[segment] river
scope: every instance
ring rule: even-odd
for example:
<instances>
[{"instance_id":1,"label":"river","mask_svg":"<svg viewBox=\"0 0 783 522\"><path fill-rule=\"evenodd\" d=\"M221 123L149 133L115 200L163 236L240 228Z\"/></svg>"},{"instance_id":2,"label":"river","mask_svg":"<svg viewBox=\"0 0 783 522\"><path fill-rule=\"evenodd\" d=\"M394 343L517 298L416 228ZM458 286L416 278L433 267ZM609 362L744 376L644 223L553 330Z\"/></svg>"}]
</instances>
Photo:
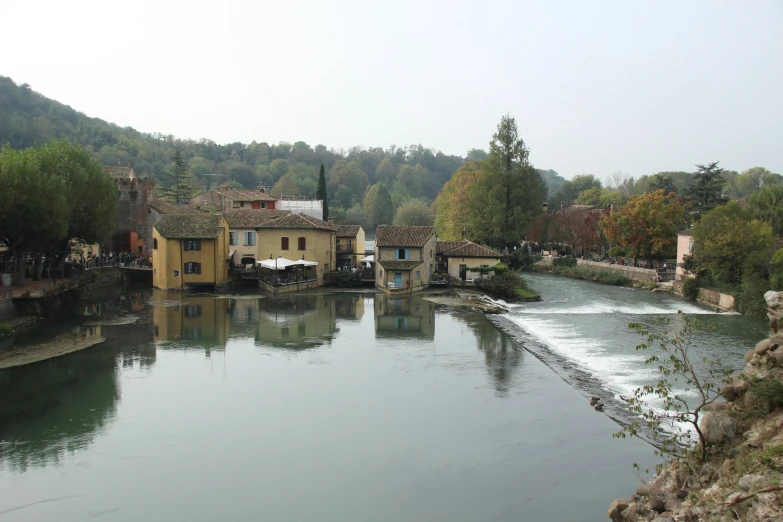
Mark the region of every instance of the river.
<instances>
[{"instance_id":1,"label":"river","mask_svg":"<svg viewBox=\"0 0 783 522\"><path fill-rule=\"evenodd\" d=\"M763 322L739 316L707 314L708 310L670 296L533 274L530 285L541 292L545 301L514 307L509 314L490 319L474 313L448 309L418 296L394 299L373 293L318 293L278 299L249 296L186 295L138 289L82 304L31 332L4 344L38 344L60 335L103 336L107 341L81 351L26 366L0 370L0 522L49 520L288 521L603 521L612 499L629 496L638 485L631 463L654 464L651 446L640 440L613 440L611 434L618 430L613 399L651 376L633 347L638 341L626 328L627 322L684 309L718 321L712 337L699 338L698 349L717 353L726 365L740 366L745 348L766 334ZM597 392L608 401L608 415L592 411L585 397Z\"/></svg>"}]
</instances>

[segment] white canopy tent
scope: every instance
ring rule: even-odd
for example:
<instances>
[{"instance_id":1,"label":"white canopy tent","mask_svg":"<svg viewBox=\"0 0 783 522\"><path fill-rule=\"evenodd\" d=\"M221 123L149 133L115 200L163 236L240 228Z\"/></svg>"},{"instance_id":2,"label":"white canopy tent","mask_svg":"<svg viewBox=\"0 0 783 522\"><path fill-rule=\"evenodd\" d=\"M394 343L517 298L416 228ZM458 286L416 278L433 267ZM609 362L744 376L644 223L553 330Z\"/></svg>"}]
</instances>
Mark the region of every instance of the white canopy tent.
<instances>
[{"instance_id":1,"label":"white canopy tent","mask_svg":"<svg viewBox=\"0 0 783 522\"><path fill-rule=\"evenodd\" d=\"M266 259L261 261L257 261L257 264L264 268L281 271L288 267L292 267L301 266L305 267L312 266L318 266L319 263L315 261L297 260L295 261L280 257L276 259Z\"/></svg>"}]
</instances>

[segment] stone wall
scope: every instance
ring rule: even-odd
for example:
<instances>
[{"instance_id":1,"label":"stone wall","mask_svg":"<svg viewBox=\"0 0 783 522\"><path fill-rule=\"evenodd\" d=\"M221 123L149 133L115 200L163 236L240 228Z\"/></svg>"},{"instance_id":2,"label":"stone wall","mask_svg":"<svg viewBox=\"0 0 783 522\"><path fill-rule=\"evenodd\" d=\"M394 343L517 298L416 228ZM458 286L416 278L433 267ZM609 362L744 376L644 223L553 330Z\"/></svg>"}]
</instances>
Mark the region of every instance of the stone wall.
<instances>
[{"instance_id":1,"label":"stone wall","mask_svg":"<svg viewBox=\"0 0 783 522\"><path fill-rule=\"evenodd\" d=\"M578 259L577 264L579 266L584 266L619 273L634 281L645 282L657 282L658 275L656 270L639 268L635 267L597 262L580 259Z\"/></svg>"},{"instance_id":2,"label":"stone wall","mask_svg":"<svg viewBox=\"0 0 783 522\"><path fill-rule=\"evenodd\" d=\"M726 311L735 311L735 300L734 296L703 288L700 288L697 298L697 301L705 304L711 305ZM683 296L683 281L674 281L672 284L673 293Z\"/></svg>"},{"instance_id":3,"label":"stone wall","mask_svg":"<svg viewBox=\"0 0 783 522\"><path fill-rule=\"evenodd\" d=\"M9 322L15 318L15 310L12 299L2 299L2 295L0 295L0 322Z\"/></svg>"}]
</instances>

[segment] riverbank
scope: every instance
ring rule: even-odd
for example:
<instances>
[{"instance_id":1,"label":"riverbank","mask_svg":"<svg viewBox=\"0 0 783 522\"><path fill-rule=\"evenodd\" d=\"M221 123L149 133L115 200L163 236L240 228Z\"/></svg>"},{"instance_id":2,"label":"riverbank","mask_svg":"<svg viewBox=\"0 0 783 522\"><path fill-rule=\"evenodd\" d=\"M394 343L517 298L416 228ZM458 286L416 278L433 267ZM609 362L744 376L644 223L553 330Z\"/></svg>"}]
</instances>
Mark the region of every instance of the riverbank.
<instances>
[{"instance_id":1,"label":"riverbank","mask_svg":"<svg viewBox=\"0 0 783 522\"><path fill-rule=\"evenodd\" d=\"M577 279L590 281L613 286L623 286L650 289L656 288L656 283L649 281L640 281L634 280L622 274L606 269L579 265L571 267L536 264L531 267L531 271L540 273L544 273Z\"/></svg>"},{"instance_id":2,"label":"riverbank","mask_svg":"<svg viewBox=\"0 0 783 522\"><path fill-rule=\"evenodd\" d=\"M770 337L759 342L745 354L746 366L741 372L730 377L727 384L719 390L723 400L712 404L701 414L699 426L708 444L706 459L701 461L699 448L667 463L650 483L640 486L630 499L615 500L607 513L614 522L636 522L666 519L676 521L707 520L740 520L747 522L783 520L783 376L783 292L766 292L765 297L769 306L770 324L774 332Z\"/></svg>"},{"instance_id":3,"label":"riverbank","mask_svg":"<svg viewBox=\"0 0 783 522\"><path fill-rule=\"evenodd\" d=\"M0 370L34 363L75 352L95 345L104 342L105 338L96 334L91 335L86 332L77 329L73 331L64 333L44 343L19 346L15 345L8 349L0 350Z\"/></svg>"}]
</instances>

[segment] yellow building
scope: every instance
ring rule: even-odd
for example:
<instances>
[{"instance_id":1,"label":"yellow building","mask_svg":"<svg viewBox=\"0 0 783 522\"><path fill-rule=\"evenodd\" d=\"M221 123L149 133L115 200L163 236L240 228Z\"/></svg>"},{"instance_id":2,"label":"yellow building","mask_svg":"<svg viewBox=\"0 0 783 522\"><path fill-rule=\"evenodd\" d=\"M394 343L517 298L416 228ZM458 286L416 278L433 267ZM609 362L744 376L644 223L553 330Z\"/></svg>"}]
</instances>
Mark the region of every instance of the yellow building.
<instances>
[{"instance_id":1,"label":"yellow building","mask_svg":"<svg viewBox=\"0 0 783 522\"><path fill-rule=\"evenodd\" d=\"M380 225L376 231L375 259L376 267L376 287L387 292L410 291L420 290L428 286L435 267L435 256L436 244L435 227L429 226L400 226Z\"/></svg>"},{"instance_id":2,"label":"yellow building","mask_svg":"<svg viewBox=\"0 0 783 522\"><path fill-rule=\"evenodd\" d=\"M179 215L169 214L161 216L153 228L153 287L161 289L183 289L187 286L214 286L227 282L229 278L228 267L228 224L222 215Z\"/></svg>"},{"instance_id":3,"label":"yellow building","mask_svg":"<svg viewBox=\"0 0 783 522\"><path fill-rule=\"evenodd\" d=\"M274 259L280 257L292 260L299 260L314 261L319 264L315 268L317 286L322 286L324 274L334 270L336 266L336 254L335 250L336 236L336 228L331 224L303 214L289 214L282 217L265 221L258 226L257 235L257 260Z\"/></svg>"},{"instance_id":4,"label":"yellow building","mask_svg":"<svg viewBox=\"0 0 783 522\"><path fill-rule=\"evenodd\" d=\"M435 305L431 302L416 296L383 296L377 295L374 301L374 313L376 338L407 338L434 339L435 329Z\"/></svg>"},{"instance_id":5,"label":"yellow building","mask_svg":"<svg viewBox=\"0 0 783 522\"><path fill-rule=\"evenodd\" d=\"M229 227L229 251L236 266L255 266L256 261L262 260L259 256L259 248L258 233L261 226L268 221L290 215L290 211L284 211L264 209L249 209L244 208L228 210L223 214Z\"/></svg>"},{"instance_id":6,"label":"yellow building","mask_svg":"<svg viewBox=\"0 0 783 522\"><path fill-rule=\"evenodd\" d=\"M337 264L337 268L360 268L360 260L366 256L365 249L365 232L360 225L337 225L336 242Z\"/></svg>"},{"instance_id":7,"label":"yellow building","mask_svg":"<svg viewBox=\"0 0 783 522\"><path fill-rule=\"evenodd\" d=\"M436 255L439 269L446 271L450 277L464 281L474 279L480 276L480 273L472 269L491 267L499 263L502 257L500 253L492 249L477 244L467 240L460 241L438 241L436 247Z\"/></svg>"}]
</instances>

